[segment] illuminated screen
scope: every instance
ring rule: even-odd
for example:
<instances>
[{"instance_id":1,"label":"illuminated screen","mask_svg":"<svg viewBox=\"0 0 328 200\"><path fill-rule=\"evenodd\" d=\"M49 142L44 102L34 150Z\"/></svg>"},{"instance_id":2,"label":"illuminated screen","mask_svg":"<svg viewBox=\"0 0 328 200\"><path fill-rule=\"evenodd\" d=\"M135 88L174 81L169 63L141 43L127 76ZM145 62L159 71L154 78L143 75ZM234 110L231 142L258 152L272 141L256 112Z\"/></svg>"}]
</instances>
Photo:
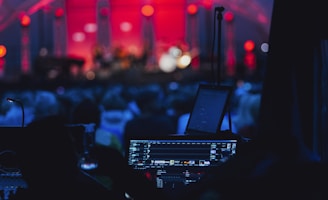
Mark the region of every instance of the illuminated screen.
<instances>
[{"instance_id":1,"label":"illuminated screen","mask_svg":"<svg viewBox=\"0 0 328 200\"><path fill-rule=\"evenodd\" d=\"M212 139L200 138L188 138L173 136L172 138L146 139L130 139L127 152L126 153L128 165L139 172L141 172L159 188L164 189L174 189L198 182L206 173L211 168L220 166L230 158L236 154L237 144L237 139L221 139L217 138Z\"/></svg>"},{"instance_id":2,"label":"illuminated screen","mask_svg":"<svg viewBox=\"0 0 328 200\"><path fill-rule=\"evenodd\" d=\"M193 110L192 110L186 129L186 134L203 133L217 133L221 125L223 118L227 111L228 105L232 91L232 88L229 86L202 85L200 85L197 92L194 102Z\"/></svg>"}]
</instances>

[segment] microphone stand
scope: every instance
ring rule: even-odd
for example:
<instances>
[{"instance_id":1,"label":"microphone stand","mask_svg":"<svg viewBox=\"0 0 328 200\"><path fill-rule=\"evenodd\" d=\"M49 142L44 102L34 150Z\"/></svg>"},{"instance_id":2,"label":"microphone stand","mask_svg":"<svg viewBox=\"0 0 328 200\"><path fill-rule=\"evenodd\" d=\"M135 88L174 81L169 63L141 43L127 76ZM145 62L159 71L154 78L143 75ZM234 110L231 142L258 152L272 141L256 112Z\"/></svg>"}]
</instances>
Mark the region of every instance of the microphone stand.
<instances>
[{"instance_id":1,"label":"microphone stand","mask_svg":"<svg viewBox=\"0 0 328 200\"><path fill-rule=\"evenodd\" d=\"M224 7L216 7L215 10L215 12L218 12L217 16L218 22L218 43L217 60L217 74L217 85L220 85L221 71L221 62L222 58L221 53L221 44L222 26L222 21L223 17L222 12L224 11Z\"/></svg>"},{"instance_id":2,"label":"microphone stand","mask_svg":"<svg viewBox=\"0 0 328 200\"><path fill-rule=\"evenodd\" d=\"M217 16L218 22L218 43L217 60L217 85L220 85L221 73L221 62L222 58L221 53L221 45L222 27L222 23L223 17L222 12L224 11L224 7L220 6L222 7L217 7L215 8L215 12L218 12ZM232 127L231 116L230 107L228 111L229 129L231 133L232 131Z\"/></svg>"},{"instance_id":3,"label":"microphone stand","mask_svg":"<svg viewBox=\"0 0 328 200\"><path fill-rule=\"evenodd\" d=\"M24 127L25 121L25 116L24 107L23 103L19 100L11 98L7 98L7 101L10 102L14 102L18 104L19 104L20 108L21 106L22 116L22 125L20 126Z\"/></svg>"}]
</instances>

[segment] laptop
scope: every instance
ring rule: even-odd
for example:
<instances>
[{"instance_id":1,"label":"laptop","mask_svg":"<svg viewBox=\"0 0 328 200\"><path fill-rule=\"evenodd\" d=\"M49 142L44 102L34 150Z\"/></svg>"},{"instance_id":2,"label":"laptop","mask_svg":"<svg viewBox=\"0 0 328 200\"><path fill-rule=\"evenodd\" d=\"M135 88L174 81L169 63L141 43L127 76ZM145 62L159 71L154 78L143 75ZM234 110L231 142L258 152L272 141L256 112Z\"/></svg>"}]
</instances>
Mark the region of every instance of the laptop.
<instances>
[{"instance_id":1,"label":"laptop","mask_svg":"<svg viewBox=\"0 0 328 200\"><path fill-rule=\"evenodd\" d=\"M194 101L193 108L189 116L185 131L185 135L212 134L216 134L220 132L221 125L224 117L228 112L230 100L233 92L233 87L228 85L203 84L199 84ZM231 130L231 121L229 121L230 128Z\"/></svg>"},{"instance_id":2,"label":"laptop","mask_svg":"<svg viewBox=\"0 0 328 200\"><path fill-rule=\"evenodd\" d=\"M217 135L196 136L198 135L169 135L167 136L136 136L128 139L126 149L125 157L129 166L139 174L144 175L157 189L162 190L170 196L175 197L185 191L189 185L199 182L202 178L204 176L214 168L220 166L237 153L238 138L231 135L229 137Z\"/></svg>"}]
</instances>

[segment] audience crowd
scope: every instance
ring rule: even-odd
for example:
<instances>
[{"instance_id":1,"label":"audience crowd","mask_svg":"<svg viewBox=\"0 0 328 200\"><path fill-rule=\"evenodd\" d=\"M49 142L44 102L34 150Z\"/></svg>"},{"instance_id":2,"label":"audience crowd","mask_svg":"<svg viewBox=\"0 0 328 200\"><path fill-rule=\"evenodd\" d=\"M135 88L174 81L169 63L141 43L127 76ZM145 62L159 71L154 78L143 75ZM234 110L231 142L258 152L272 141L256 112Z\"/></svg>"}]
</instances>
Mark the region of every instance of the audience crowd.
<instances>
[{"instance_id":1,"label":"audience crowd","mask_svg":"<svg viewBox=\"0 0 328 200\"><path fill-rule=\"evenodd\" d=\"M174 82L162 85L155 83L142 85L131 85L113 84L108 86L102 85L86 87L81 87L77 86L68 88L59 87L55 90L32 89L3 91L1 95L0 112L0 126L7 127L20 127L24 121L24 127L36 120L49 116L56 115L60 115L68 125L73 126L81 124L94 124L94 140L97 145L112 147L124 153L124 137L133 134L183 134L191 111L193 106L193 102L199 82L189 83L178 83ZM221 130L225 130L229 129L229 119L232 124L231 131L236 134L242 133L247 137L252 137L249 132L253 132L256 125L260 102L260 90L253 92L250 83L243 83L235 86L235 91L230 102L230 120L227 114L223 120ZM6 101L8 97L18 101L14 102Z\"/></svg>"},{"instance_id":2,"label":"audience crowd","mask_svg":"<svg viewBox=\"0 0 328 200\"><path fill-rule=\"evenodd\" d=\"M152 198L154 195L165 199L165 196L159 196L152 186L147 186L148 194L138 191L133 185L140 183L147 185L147 181L142 177L130 172L124 162L125 144L125 138L135 135L158 135L183 134L188 118L193 106L193 102L199 83L180 83L173 82L162 85L157 83L139 85L128 85L118 84L83 87L78 86L67 88L59 87L55 90L45 90L39 89L6 91L1 94L0 115L0 127L21 127L23 122L23 126L36 134L25 136L19 152L23 157L22 172L26 174L26 179L31 189L29 193L18 193L16 199L28 195L41 198L46 197L45 193L36 194L38 190L49 178L39 174L50 170L57 171L51 179L55 180L68 178L67 184L77 184L76 189L67 194L74 196L83 186L85 191L82 195L96 195L95 193L85 189L90 187L108 197L120 198L126 195L131 195L136 199ZM250 139L255 136L260 102L260 89L254 89L255 85L248 83L239 83L234 86L234 92L230 102L230 108L222 123L221 130L225 131L230 128L228 124L231 119L231 132ZM81 159L91 159L98 167L86 174L82 171L75 171L73 166L81 164ZM44 188L44 192L53 192L57 189L64 191L57 194L56 198L68 191L70 185L54 186L54 190ZM67 163L73 168L64 168L58 167L61 159L71 160ZM42 155L48 151L52 152L50 158L42 159ZM118 171L122 170L126 172L124 176ZM70 149L69 144L73 145L74 150ZM10 103L7 98L15 99ZM64 137L70 135L69 141ZM33 144L34 150L28 147ZM70 128L69 135L66 128ZM57 147L62 151L56 151ZM133 182L131 177L135 177ZM28 162L29 158L32 162Z\"/></svg>"}]
</instances>

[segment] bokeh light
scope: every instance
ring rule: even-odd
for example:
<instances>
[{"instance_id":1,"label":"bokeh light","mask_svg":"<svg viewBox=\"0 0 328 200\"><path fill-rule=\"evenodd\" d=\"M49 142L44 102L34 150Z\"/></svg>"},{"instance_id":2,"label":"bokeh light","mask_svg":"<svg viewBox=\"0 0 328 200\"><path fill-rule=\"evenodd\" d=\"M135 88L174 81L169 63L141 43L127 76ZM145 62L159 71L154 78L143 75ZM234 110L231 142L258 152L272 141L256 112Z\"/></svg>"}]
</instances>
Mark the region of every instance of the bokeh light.
<instances>
[{"instance_id":1,"label":"bokeh light","mask_svg":"<svg viewBox=\"0 0 328 200\"><path fill-rule=\"evenodd\" d=\"M62 17L64 14L64 9L62 8L57 8L55 11L55 17L58 18Z\"/></svg>"},{"instance_id":2,"label":"bokeh light","mask_svg":"<svg viewBox=\"0 0 328 200\"><path fill-rule=\"evenodd\" d=\"M2 58L6 55L7 51L6 47L4 45L0 45L0 58Z\"/></svg>"},{"instance_id":3,"label":"bokeh light","mask_svg":"<svg viewBox=\"0 0 328 200\"><path fill-rule=\"evenodd\" d=\"M193 4L190 4L189 6L188 4L187 11L190 15L194 15L198 12L198 8L197 5Z\"/></svg>"},{"instance_id":4,"label":"bokeh light","mask_svg":"<svg viewBox=\"0 0 328 200\"><path fill-rule=\"evenodd\" d=\"M167 73L172 72L176 69L176 58L172 56L172 55L168 53L165 53L160 57L159 62L159 67L162 71Z\"/></svg>"},{"instance_id":5,"label":"bokeh light","mask_svg":"<svg viewBox=\"0 0 328 200\"><path fill-rule=\"evenodd\" d=\"M154 7L150 5L144 5L141 10L141 12L144 16L149 17L153 15L154 13Z\"/></svg>"},{"instance_id":6,"label":"bokeh light","mask_svg":"<svg viewBox=\"0 0 328 200\"><path fill-rule=\"evenodd\" d=\"M246 42L245 40L244 46L244 50L248 52L250 52L254 50L255 48L255 44L253 40L247 40Z\"/></svg>"},{"instance_id":7,"label":"bokeh light","mask_svg":"<svg viewBox=\"0 0 328 200\"><path fill-rule=\"evenodd\" d=\"M132 24L129 22L122 22L120 25L120 30L123 32L130 32L132 29Z\"/></svg>"},{"instance_id":8,"label":"bokeh light","mask_svg":"<svg viewBox=\"0 0 328 200\"><path fill-rule=\"evenodd\" d=\"M20 20L22 26L24 27L28 27L30 25L31 21L30 17L27 15L23 15Z\"/></svg>"}]
</instances>

